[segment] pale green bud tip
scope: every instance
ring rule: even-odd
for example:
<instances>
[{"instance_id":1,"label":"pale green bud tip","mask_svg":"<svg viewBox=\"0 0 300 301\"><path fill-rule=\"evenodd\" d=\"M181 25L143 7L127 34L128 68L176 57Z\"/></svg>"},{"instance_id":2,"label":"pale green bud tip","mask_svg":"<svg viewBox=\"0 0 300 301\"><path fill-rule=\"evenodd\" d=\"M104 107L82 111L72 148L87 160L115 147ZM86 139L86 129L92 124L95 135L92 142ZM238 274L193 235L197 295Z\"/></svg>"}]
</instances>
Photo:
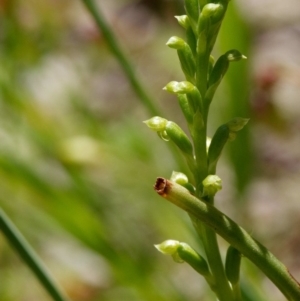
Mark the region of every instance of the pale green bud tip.
<instances>
[{"instance_id":1,"label":"pale green bud tip","mask_svg":"<svg viewBox=\"0 0 300 301\"><path fill-rule=\"evenodd\" d=\"M166 255L173 255L177 253L177 250L180 244L180 242L175 240L166 240L160 244L154 245L157 250L162 253Z\"/></svg>"},{"instance_id":2,"label":"pale green bud tip","mask_svg":"<svg viewBox=\"0 0 300 301\"><path fill-rule=\"evenodd\" d=\"M202 11L201 14L206 17L209 17L213 15L218 12L218 10L223 6L219 4L209 3L204 6Z\"/></svg>"},{"instance_id":3,"label":"pale green bud tip","mask_svg":"<svg viewBox=\"0 0 300 301\"><path fill-rule=\"evenodd\" d=\"M237 50L231 50L226 53L227 57L227 59L229 62L238 61L243 59L247 59L247 57L242 54Z\"/></svg>"},{"instance_id":4,"label":"pale green bud tip","mask_svg":"<svg viewBox=\"0 0 300 301\"><path fill-rule=\"evenodd\" d=\"M191 92L195 89L195 86L191 83L187 81L178 82L176 81L171 81L162 89L165 90L171 93L178 94L185 94Z\"/></svg>"},{"instance_id":5,"label":"pale green bud tip","mask_svg":"<svg viewBox=\"0 0 300 301\"><path fill-rule=\"evenodd\" d=\"M155 116L148 120L144 121L143 122L151 129L157 132L161 132L165 130L166 125L168 121L168 120L165 119L161 117L157 116Z\"/></svg>"},{"instance_id":6,"label":"pale green bud tip","mask_svg":"<svg viewBox=\"0 0 300 301\"><path fill-rule=\"evenodd\" d=\"M238 117L237 117L228 122L227 125L229 129L231 132L235 132L239 131L248 123L249 119Z\"/></svg>"},{"instance_id":7,"label":"pale green bud tip","mask_svg":"<svg viewBox=\"0 0 300 301\"><path fill-rule=\"evenodd\" d=\"M184 28L187 29L190 25L189 19L187 15L183 15L181 16L175 16L175 17L180 25Z\"/></svg>"},{"instance_id":8,"label":"pale green bud tip","mask_svg":"<svg viewBox=\"0 0 300 301\"><path fill-rule=\"evenodd\" d=\"M173 171L170 179L171 181L175 182L180 185L186 185L188 182L188 177L184 174L180 172Z\"/></svg>"},{"instance_id":9,"label":"pale green bud tip","mask_svg":"<svg viewBox=\"0 0 300 301\"><path fill-rule=\"evenodd\" d=\"M183 39L175 36L171 37L167 42L166 45L171 48L177 49L181 49L185 47L186 43Z\"/></svg>"},{"instance_id":10,"label":"pale green bud tip","mask_svg":"<svg viewBox=\"0 0 300 301\"><path fill-rule=\"evenodd\" d=\"M204 179L202 183L204 188L204 195L213 196L220 190L222 189L222 182L220 178L216 175L209 175Z\"/></svg>"}]
</instances>

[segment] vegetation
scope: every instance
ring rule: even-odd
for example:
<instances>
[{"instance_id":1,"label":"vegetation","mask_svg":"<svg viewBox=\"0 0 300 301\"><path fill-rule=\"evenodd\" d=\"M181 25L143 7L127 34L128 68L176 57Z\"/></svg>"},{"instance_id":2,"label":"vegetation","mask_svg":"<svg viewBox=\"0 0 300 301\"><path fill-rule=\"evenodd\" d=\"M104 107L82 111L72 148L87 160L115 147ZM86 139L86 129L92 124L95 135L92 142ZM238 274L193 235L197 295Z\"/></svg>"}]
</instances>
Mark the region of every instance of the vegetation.
<instances>
[{"instance_id":1,"label":"vegetation","mask_svg":"<svg viewBox=\"0 0 300 301\"><path fill-rule=\"evenodd\" d=\"M226 0L215 1L185 0L185 13L176 18L185 32L185 37L172 36L166 44L178 57L184 78L180 81L170 81L163 89L178 97L178 103L186 123L180 126L171 120L179 119L176 107L172 104L162 111L158 102L153 98L155 83L143 72L137 73L94 0L82 0L101 33L101 37L87 29L83 36L62 18L57 19L57 11L65 12L67 5L63 3L46 10L35 3L36 21L29 24L19 16L21 10L31 11L25 3L21 8L16 0L2 3L2 35L0 80L2 141L0 155L1 195L0 228L3 234L0 243L2 251L0 262L3 272L0 278L0 300L48 299L44 292L11 253L11 247L28 266L52 298L58 301L71 300L216 300L224 301L255 300L266 300L260 285L262 277L258 269L265 273L288 300L300 300L299 284L278 259L235 222L215 207L215 197L224 184L219 176L219 160L227 143L233 141L230 152L242 154L232 156L231 167L237 176L236 190L241 198L251 174L251 147L247 130L242 128L248 123L247 102L236 102L237 91L242 90L239 97L247 92L243 70L246 57L238 50L226 50L214 60L212 53L224 18L232 3ZM101 93L100 109L96 106L92 86L104 88L96 68L107 68L108 53L104 41L121 66L136 96L127 91L115 92L121 101L116 98L111 110L108 102ZM155 251L153 244L165 237L175 237L155 246L159 251L172 256L176 262L187 262L208 284L194 289L187 287L192 278L198 284L199 278L183 265L172 264ZM229 84L228 93L235 103L229 102L224 114L219 113L218 91L227 71ZM53 97L49 68L53 68L53 74L71 88ZM149 184L159 175L154 187L159 195L187 212L192 223L182 214L159 200ZM139 125L142 118L147 119L144 123L158 135L170 149L162 149L161 143ZM60 28L71 26L68 32L79 40L63 37L65 44L60 44ZM119 90L118 75L114 75L108 85L111 91ZM51 265L53 255L57 264L53 266L56 282L45 266ZM145 111L141 113L130 99L136 97ZM234 73L229 73L230 63L241 60ZM230 10L231 22L239 22L235 12ZM234 36L245 37L241 25ZM241 37L238 43L246 50L247 44ZM191 276L177 280L182 271ZM90 263L76 271L75 266L84 265L87 258ZM20 294L10 287L21 287ZM220 50L226 44L221 37ZM217 233L227 242L217 240ZM255 270L245 257L257 266ZM216 126L218 119L222 119L222 125ZM199 237L195 238L191 223ZM225 261L222 253L226 247ZM57 283L62 283L65 293ZM18 269L12 268L16 261ZM168 173L173 170L170 180Z\"/></svg>"}]
</instances>

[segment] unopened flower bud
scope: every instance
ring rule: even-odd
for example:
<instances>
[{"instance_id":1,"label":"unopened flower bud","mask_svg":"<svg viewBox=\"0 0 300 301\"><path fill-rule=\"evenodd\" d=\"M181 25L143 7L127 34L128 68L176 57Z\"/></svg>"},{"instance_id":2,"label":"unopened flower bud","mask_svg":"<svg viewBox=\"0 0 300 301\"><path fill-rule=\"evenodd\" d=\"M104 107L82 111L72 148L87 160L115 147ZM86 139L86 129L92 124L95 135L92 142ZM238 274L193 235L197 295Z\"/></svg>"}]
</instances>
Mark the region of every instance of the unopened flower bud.
<instances>
[{"instance_id":1,"label":"unopened flower bud","mask_svg":"<svg viewBox=\"0 0 300 301\"><path fill-rule=\"evenodd\" d=\"M192 92L195 88L195 86L191 83L187 81L178 82L176 81L171 81L162 89L165 90L171 93L178 94L184 94Z\"/></svg>"},{"instance_id":2,"label":"unopened flower bud","mask_svg":"<svg viewBox=\"0 0 300 301\"><path fill-rule=\"evenodd\" d=\"M230 131L235 132L239 131L248 123L249 119L238 117L237 117L233 119L227 123L228 126Z\"/></svg>"},{"instance_id":3,"label":"unopened flower bud","mask_svg":"<svg viewBox=\"0 0 300 301\"><path fill-rule=\"evenodd\" d=\"M190 25L189 19L187 15L182 15L180 16L175 16L175 17L180 25L185 29L187 29Z\"/></svg>"},{"instance_id":4,"label":"unopened flower bud","mask_svg":"<svg viewBox=\"0 0 300 301\"><path fill-rule=\"evenodd\" d=\"M151 129L157 132L161 132L165 130L166 125L168 121L162 117L156 116L148 120L144 121L143 122Z\"/></svg>"},{"instance_id":5,"label":"unopened flower bud","mask_svg":"<svg viewBox=\"0 0 300 301\"><path fill-rule=\"evenodd\" d=\"M189 127L191 127L193 123L193 113L191 108L189 104L189 102L185 94L178 94L178 101L181 109L188 123Z\"/></svg>"},{"instance_id":6,"label":"unopened flower bud","mask_svg":"<svg viewBox=\"0 0 300 301\"><path fill-rule=\"evenodd\" d=\"M227 60L230 62L238 61L243 59L247 59L247 57L239 52L238 50L232 50L228 52L227 53Z\"/></svg>"},{"instance_id":7,"label":"unopened flower bud","mask_svg":"<svg viewBox=\"0 0 300 301\"><path fill-rule=\"evenodd\" d=\"M172 181L183 186L188 183L188 177L184 174L180 172L173 171L170 179Z\"/></svg>"},{"instance_id":8,"label":"unopened flower bud","mask_svg":"<svg viewBox=\"0 0 300 301\"><path fill-rule=\"evenodd\" d=\"M171 48L178 49L176 50L181 49L185 47L186 43L183 39L176 36L171 37L167 42L166 45Z\"/></svg>"},{"instance_id":9,"label":"unopened flower bud","mask_svg":"<svg viewBox=\"0 0 300 301\"><path fill-rule=\"evenodd\" d=\"M180 242L175 240L166 240L160 244L154 245L157 250L162 253L166 255L172 255L176 253L178 248L180 244Z\"/></svg>"},{"instance_id":10,"label":"unopened flower bud","mask_svg":"<svg viewBox=\"0 0 300 301\"><path fill-rule=\"evenodd\" d=\"M222 189L222 182L220 178L216 175L209 175L202 181L204 191L203 192L203 196L208 196L213 197L218 191Z\"/></svg>"},{"instance_id":11,"label":"unopened flower bud","mask_svg":"<svg viewBox=\"0 0 300 301\"><path fill-rule=\"evenodd\" d=\"M221 4L209 3L202 8L201 15L206 18L210 18L212 22L216 22L220 20L223 16L224 12L223 6Z\"/></svg>"}]
</instances>

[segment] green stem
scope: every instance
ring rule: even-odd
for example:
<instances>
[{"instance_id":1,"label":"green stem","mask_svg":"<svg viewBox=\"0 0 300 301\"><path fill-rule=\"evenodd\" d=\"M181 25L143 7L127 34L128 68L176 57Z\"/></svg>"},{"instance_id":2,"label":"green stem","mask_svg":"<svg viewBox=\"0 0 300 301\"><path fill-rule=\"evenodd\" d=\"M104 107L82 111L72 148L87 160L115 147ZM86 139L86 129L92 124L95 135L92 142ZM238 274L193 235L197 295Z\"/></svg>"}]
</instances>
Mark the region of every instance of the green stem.
<instances>
[{"instance_id":1,"label":"green stem","mask_svg":"<svg viewBox=\"0 0 300 301\"><path fill-rule=\"evenodd\" d=\"M3 233L6 238L12 246L36 276L47 291L52 297L56 301L67 301L69 300L61 290L50 275L46 268L35 252L19 231L1 208L0 209L0 229Z\"/></svg>"},{"instance_id":2,"label":"green stem","mask_svg":"<svg viewBox=\"0 0 300 301\"><path fill-rule=\"evenodd\" d=\"M190 194L189 191L180 185L162 178L158 178L155 187L156 192L174 204L200 220L222 237L230 244L256 265L278 288L289 301L296 301L300 300L300 285L293 277L282 263L265 247L250 236L246 231L224 214L212 206Z\"/></svg>"},{"instance_id":3,"label":"green stem","mask_svg":"<svg viewBox=\"0 0 300 301\"><path fill-rule=\"evenodd\" d=\"M216 293L220 301L226 301L224 300L232 301L233 295L232 297L232 292L225 274L223 264L219 250L216 234L213 229L210 228L205 225L202 225L203 231L203 243L210 268L216 284Z\"/></svg>"},{"instance_id":4,"label":"green stem","mask_svg":"<svg viewBox=\"0 0 300 301\"><path fill-rule=\"evenodd\" d=\"M160 116L160 113L156 106L154 101L138 78L135 72L129 59L124 52L121 47L103 16L99 7L97 7L94 0L81 0L85 5L93 17L96 23L104 37L111 51L119 62L124 72L129 80L132 87L136 94L149 111L153 116Z\"/></svg>"},{"instance_id":5,"label":"green stem","mask_svg":"<svg viewBox=\"0 0 300 301\"><path fill-rule=\"evenodd\" d=\"M218 297L219 301L226 301L224 300L233 301L233 293L231 289L227 278L225 272L218 245L217 238L215 231L199 220L190 214L191 219L196 230L202 241L211 272L214 278L215 284L215 292ZM213 205L213 200L210 200L209 203Z\"/></svg>"}]
</instances>

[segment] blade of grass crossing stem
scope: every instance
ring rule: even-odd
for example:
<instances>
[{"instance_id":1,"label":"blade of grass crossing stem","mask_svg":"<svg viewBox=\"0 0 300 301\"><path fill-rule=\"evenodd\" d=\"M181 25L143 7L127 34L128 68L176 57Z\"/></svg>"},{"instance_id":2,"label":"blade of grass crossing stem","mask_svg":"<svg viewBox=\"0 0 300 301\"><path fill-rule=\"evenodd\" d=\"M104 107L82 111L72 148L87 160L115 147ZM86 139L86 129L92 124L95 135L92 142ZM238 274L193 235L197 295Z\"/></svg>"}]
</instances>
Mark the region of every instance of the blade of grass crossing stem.
<instances>
[{"instance_id":1,"label":"blade of grass crossing stem","mask_svg":"<svg viewBox=\"0 0 300 301\"><path fill-rule=\"evenodd\" d=\"M87 9L91 14L93 18L105 39L111 51L116 58L119 62L126 76L130 83L132 88L142 103L151 115L155 116L159 116L163 115L157 107L153 99L143 85L141 81L138 77L132 66L132 64L115 37L113 32L107 23L99 7L96 5L94 0L82 0ZM183 164L183 159L175 148L169 143L169 148L179 168L187 173L189 173L184 163Z\"/></svg>"},{"instance_id":2,"label":"blade of grass crossing stem","mask_svg":"<svg viewBox=\"0 0 300 301\"><path fill-rule=\"evenodd\" d=\"M13 223L7 216L4 211L0 207L0 230L4 235L11 245L24 261L32 271L46 290L52 297L54 301L70 301L66 295L62 291L55 282L40 259L20 232Z\"/></svg>"},{"instance_id":3,"label":"blade of grass crossing stem","mask_svg":"<svg viewBox=\"0 0 300 301\"><path fill-rule=\"evenodd\" d=\"M159 116L161 115L158 109L155 105L151 97L143 86L141 82L138 78L133 68L131 63L125 54L118 42L109 26L104 18L100 9L96 4L94 0L82 0L86 7L93 17L94 20L99 28L107 43L111 51L118 60L132 87L135 92L144 105L145 105L150 113L155 116Z\"/></svg>"}]
</instances>

